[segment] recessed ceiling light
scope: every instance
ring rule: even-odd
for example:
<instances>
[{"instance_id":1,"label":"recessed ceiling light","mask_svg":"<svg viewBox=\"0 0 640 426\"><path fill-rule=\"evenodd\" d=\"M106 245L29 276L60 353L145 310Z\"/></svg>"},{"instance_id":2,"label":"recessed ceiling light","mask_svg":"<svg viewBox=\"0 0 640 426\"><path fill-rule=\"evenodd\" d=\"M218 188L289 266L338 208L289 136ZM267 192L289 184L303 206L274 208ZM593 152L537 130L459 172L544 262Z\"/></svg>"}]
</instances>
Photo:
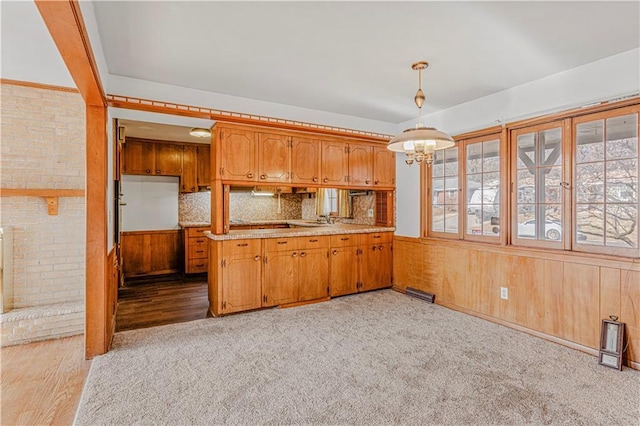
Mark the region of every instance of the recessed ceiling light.
<instances>
[{"instance_id":1,"label":"recessed ceiling light","mask_svg":"<svg viewBox=\"0 0 640 426\"><path fill-rule=\"evenodd\" d=\"M212 136L211 135L211 133L209 129L201 128L194 128L190 130L190 135L196 137L203 138Z\"/></svg>"}]
</instances>

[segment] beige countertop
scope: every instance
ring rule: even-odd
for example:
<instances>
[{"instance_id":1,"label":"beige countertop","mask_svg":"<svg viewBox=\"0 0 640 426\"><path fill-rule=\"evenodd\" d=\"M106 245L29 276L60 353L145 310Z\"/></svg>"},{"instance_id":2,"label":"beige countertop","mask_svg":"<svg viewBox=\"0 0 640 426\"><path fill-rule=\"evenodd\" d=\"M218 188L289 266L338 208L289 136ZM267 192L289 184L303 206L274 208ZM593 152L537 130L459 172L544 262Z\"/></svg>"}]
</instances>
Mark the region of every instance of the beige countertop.
<instances>
[{"instance_id":1,"label":"beige countertop","mask_svg":"<svg viewBox=\"0 0 640 426\"><path fill-rule=\"evenodd\" d=\"M294 228L265 229L245 230L231 230L228 234L214 235L209 232L205 232L208 238L218 241L243 239L266 238L299 237L317 235L333 235L384 232L395 232L395 227L386 227L366 225L336 224L317 225L306 221L297 221L280 221L277 223L287 223L299 226Z\"/></svg>"}]
</instances>

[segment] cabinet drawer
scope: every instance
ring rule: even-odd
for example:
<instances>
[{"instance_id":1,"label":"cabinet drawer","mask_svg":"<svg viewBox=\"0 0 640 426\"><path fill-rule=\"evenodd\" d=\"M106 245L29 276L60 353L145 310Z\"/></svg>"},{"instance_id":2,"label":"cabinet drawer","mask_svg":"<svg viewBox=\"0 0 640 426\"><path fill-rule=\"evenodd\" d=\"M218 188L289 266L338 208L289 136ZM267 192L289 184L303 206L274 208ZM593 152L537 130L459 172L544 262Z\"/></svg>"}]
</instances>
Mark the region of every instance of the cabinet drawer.
<instances>
[{"instance_id":1,"label":"cabinet drawer","mask_svg":"<svg viewBox=\"0 0 640 426\"><path fill-rule=\"evenodd\" d=\"M259 255L261 252L261 239L245 239L243 240L233 240L223 241L222 248L224 256L233 255L245 255L252 254Z\"/></svg>"},{"instance_id":2,"label":"cabinet drawer","mask_svg":"<svg viewBox=\"0 0 640 426\"><path fill-rule=\"evenodd\" d=\"M307 250L317 248L328 248L330 241L330 236L309 236L305 237L297 237L298 243L298 250Z\"/></svg>"},{"instance_id":3,"label":"cabinet drawer","mask_svg":"<svg viewBox=\"0 0 640 426\"><path fill-rule=\"evenodd\" d=\"M204 233L205 231L209 231L211 229L208 227L192 227L187 229L187 234L189 238L200 237L204 237L205 239Z\"/></svg>"},{"instance_id":4,"label":"cabinet drawer","mask_svg":"<svg viewBox=\"0 0 640 426\"><path fill-rule=\"evenodd\" d=\"M346 234L342 235L332 235L330 238L330 246L338 248L341 247L355 246L360 245L361 238L361 234Z\"/></svg>"},{"instance_id":5,"label":"cabinet drawer","mask_svg":"<svg viewBox=\"0 0 640 426\"><path fill-rule=\"evenodd\" d=\"M196 273L207 272L208 270L208 259L204 258L202 259L192 259L188 261L187 265L187 269L186 273Z\"/></svg>"},{"instance_id":6,"label":"cabinet drawer","mask_svg":"<svg viewBox=\"0 0 640 426\"><path fill-rule=\"evenodd\" d=\"M188 238L187 242L189 246L194 245L208 245L208 240L209 240L206 236L202 236L200 237L196 237Z\"/></svg>"},{"instance_id":7,"label":"cabinet drawer","mask_svg":"<svg viewBox=\"0 0 640 426\"><path fill-rule=\"evenodd\" d=\"M390 232L384 232L380 233L375 233L365 234L364 245L372 245L392 243L393 238L393 234Z\"/></svg>"},{"instance_id":8,"label":"cabinet drawer","mask_svg":"<svg viewBox=\"0 0 640 426\"><path fill-rule=\"evenodd\" d=\"M264 240L265 247L265 252L283 251L290 250L298 250L298 243L297 238L270 238Z\"/></svg>"},{"instance_id":9,"label":"cabinet drawer","mask_svg":"<svg viewBox=\"0 0 640 426\"><path fill-rule=\"evenodd\" d=\"M201 244L190 244L188 249L189 251L188 256L189 254L189 259L196 259L207 258L208 254L208 246L205 241L205 243Z\"/></svg>"}]
</instances>

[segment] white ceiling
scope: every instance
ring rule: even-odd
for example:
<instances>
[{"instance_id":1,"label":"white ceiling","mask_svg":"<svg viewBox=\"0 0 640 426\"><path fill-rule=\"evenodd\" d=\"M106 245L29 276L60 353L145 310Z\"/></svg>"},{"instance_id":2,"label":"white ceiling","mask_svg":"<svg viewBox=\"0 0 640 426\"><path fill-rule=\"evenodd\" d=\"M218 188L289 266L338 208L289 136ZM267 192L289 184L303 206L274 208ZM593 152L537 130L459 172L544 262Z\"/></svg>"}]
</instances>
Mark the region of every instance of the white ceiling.
<instances>
[{"instance_id":1,"label":"white ceiling","mask_svg":"<svg viewBox=\"0 0 640 426\"><path fill-rule=\"evenodd\" d=\"M441 110L598 60L640 46L640 2L297 2L132 2L94 2L94 9L108 69L111 74L393 123L409 120L417 116L413 99L417 86L417 74L409 66L420 59L432 63L423 75L423 88L427 96L425 113Z\"/></svg>"}]
</instances>

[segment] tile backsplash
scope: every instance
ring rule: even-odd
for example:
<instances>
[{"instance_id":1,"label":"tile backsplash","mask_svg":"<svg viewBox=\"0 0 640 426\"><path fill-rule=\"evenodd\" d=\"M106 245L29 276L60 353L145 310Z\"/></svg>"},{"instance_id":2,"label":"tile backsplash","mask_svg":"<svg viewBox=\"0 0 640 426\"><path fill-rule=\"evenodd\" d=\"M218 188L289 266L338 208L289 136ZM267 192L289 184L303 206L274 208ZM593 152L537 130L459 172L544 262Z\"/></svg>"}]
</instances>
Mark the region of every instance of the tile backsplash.
<instances>
[{"instance_id":1,"label":"tile backsplash","mask_svg":"<svg viewBox=\"0 0 640 426\"><path fill-rule=\"evenodd\" d=\"M252 196L250 192L230 192L229 197L229 215L231 220L289 220L300 219L313 220L317 219L315 204L315 197L307 194L281 194L279 202L277 196L269 197L260 197ZM179 222L210 222L211 192L206 192L179 194ZM375 219L367 216L367 210L375 208L375 195L359 195L352 197L352 218L341 218L338 222L367 225L375 225Z\"/></svg>"}]
</instances>

